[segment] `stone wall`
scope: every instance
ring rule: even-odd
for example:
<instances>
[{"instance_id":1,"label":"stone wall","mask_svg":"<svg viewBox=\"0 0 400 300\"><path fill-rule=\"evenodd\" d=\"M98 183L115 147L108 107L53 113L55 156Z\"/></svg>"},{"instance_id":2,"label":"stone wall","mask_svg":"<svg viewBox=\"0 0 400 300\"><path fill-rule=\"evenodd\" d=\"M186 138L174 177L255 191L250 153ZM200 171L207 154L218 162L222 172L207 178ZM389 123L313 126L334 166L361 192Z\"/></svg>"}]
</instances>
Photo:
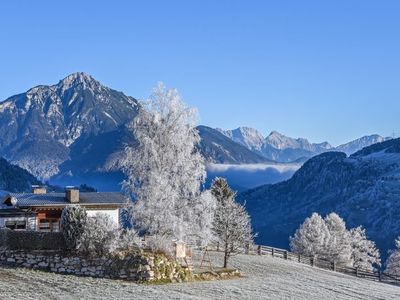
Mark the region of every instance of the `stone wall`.
<instances>
[{"instance_id":1,"label":"stone wall","mask_svg":"<svg viewBox=\"0 0 400 300\"><path fill-rule=\"evenodd\" d=\"M151 281L176 282L187 281L192 278L191 272L186 268L181 267L177 262L166 258L165 256L152 254L136 254L125 257L120 257L116 256L107 258L87 258L69 255L58 251L35 251L5 250L0 250L0 264L15 267L23 267L64 274L71 274L81 276L86 276L117 279L122 279L136 281Z\"/></svg>"}]
</instances>

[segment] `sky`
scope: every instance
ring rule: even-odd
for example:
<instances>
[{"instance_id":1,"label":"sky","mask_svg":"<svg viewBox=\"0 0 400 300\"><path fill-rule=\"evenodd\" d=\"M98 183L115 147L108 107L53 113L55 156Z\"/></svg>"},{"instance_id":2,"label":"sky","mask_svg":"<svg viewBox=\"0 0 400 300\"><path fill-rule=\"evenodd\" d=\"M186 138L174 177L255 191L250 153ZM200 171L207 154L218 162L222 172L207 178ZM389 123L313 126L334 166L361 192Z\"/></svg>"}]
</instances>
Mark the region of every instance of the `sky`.
<instances>
[{"instance_id":1,"label":"sky","mask_svg":"<svg viewBox=\"0 0 400 300\"><path fill-rule=\"evenodd\" d=\"M145 99L159 80L168 86L177 88L187 103L198 108L201 124L227 129L244 126L255 127L265 135L274 130L293 137L305 137L314 142L328 141L335 146L364 135L376 133L387 136L400 136L399 116L400 106L400 1L348 1L243 1L193 1L119 1L52 1L6 0L0 2L0 99L2 100L40 84L54 84L69 74L78 71L86 72L104 84L139 99Z\"/></svg>"}]
</instances>

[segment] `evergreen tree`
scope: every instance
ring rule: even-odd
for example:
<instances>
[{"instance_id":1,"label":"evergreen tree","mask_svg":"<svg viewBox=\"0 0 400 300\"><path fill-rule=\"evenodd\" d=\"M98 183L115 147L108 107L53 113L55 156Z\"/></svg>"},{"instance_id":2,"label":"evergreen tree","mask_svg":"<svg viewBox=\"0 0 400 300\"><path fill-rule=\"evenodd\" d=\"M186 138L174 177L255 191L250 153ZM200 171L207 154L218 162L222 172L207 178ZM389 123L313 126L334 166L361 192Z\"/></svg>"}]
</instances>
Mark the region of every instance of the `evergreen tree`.
<instances>
[{"instance_id":1,"label":"evergreen tree","mask_svg":"<svg viewBox=\"0 0 400 300\"><path fill-rule=\"evenodd\" d=\"M235 253L243 249L248 245L253 243L254 236L252 232L250 217L243 206L235 202L235 193L229 186L226 180L222 178L216 178L213 182L211 192L216 200L216 206L212 230L222 247L224 254L224 260L223 267L226 268L230 257Z\"/></svg>"},{"instance_id":2,"label":"evergreen tree","mask_svg":"<svg viewBox=\"0 0 400 300\"><path fill-rule=\"evenodd\" d=\"M325 248L322 255L328 260L333 261L339 264L346 265L351 265L351 256L352 252L350 232L346 229L346 225L343 219L336 213L332 212L325 218L325 222L329 232L329 237Z\"/></svg>"},{"instance_id":3,"label":"evergreen tree","mask_svg":"<svg viewBox=\"0 0 400 300\"><path fill-rule=\"evenodd\" d=\"M293 237L290 237L290 247L293 252L301 254L306 256L319 257L323 257L326 251L328 241L330 237L328 228L325 223L321 216L317 213L313 213L310 217L306 218L304 222L296 231Z\"/></svg>"},{"instance_id":4,"label":"evergreen tree","mask_svg":"<svg viewBox=\"0 0 400 300\"><path fill-rule=\"evenodd\" d=\"M61 215L61 230L67 245L69 249L75 250L87 223L87 214L86 209L78 205L69 205L64 208Z\"/></svg>"},{"instance_id":5,"label":"evergreen tree","mask_svg":"<svg viewBox=\"0 0 400 300\"><path fill-rule=\"evenodd\" d=\"M398 237L395 241L396 249L391 251L391 253L386 262L386 267L385 272L391 275L398 276L400 276L400 237Z\"/></svg>"},{"instance_id":6,"label":"evergreen tree","mask_svg":"<svg viewBox=\"0 0 400 300\"><path fill-rule=\"evenodd\" d=\"M352 251L351 259L354 267L356 267L364 270L373 271L376 265L378 268L381 264L380 254L373 241L367 239L366 230L361 226L359 226L350 230Z\"/></svg>"}]
</instances>

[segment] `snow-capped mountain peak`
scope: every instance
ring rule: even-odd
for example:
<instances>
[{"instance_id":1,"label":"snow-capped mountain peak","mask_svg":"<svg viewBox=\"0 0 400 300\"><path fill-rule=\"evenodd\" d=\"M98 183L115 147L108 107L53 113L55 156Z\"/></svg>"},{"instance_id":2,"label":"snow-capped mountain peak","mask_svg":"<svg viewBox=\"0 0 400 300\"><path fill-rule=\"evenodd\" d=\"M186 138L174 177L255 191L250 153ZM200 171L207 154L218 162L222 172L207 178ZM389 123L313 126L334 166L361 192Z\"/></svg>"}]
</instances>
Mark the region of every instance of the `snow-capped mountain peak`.
<instances>
[{"instance_id":1,"label":"snow-capped mountain peak","mask_svg":"<svg viewBox=\"0 0 400 300\"><path fill-rule=\"evenodd\" d=\"M320 152L323 150L327 150L333 148L328 142L318 143L310 143L307 139L303 138L294 138L288 137L276 131L272 131L268 136L265 141L269 145L277 149L281 150L290 148L291 149L300 149L315 152Z\"/></svg>"},{"instance_id":2,"label":"snow-capped mountain peak","mask_svg":"<svg viewBox=\"0 0 400 300\"><path fill-rule=\"evenodd\" d=\"M104 86L88 74L78 72L67 76L54 85L40 85L33 88L24 93L10 97L0 104L0 154L17 164L25 168L41 179L50 177L58 172L58 165L70 158L71 146L80 140L120 130L124 125L135 117L139 108L136 100L121 93Z\"/></svg>"},{"instance_id":3,"label":"snow-capped mountain peak","mask_svg":"<svg viewBox=\"0 0 400 300\"><path fill-rule=\"evenodd\" d=\"M383 141L391 139L392 138L386 137L386 138L377 134L371 134L373 135L368 135L339 146L335 148L338 151L344 152L348 155L352 154L359 150L363 148L371 145L377 143L383 142Z\"/></svg>"},{"instance_id":4,"label":"snow-capped mountain peak","mask_svg":"<svg viewBox=\"0 0 400 300\"><path fill-rule=\"evenodd\" d=\"M264 142L264 137L260 132L253 128L247 127L239 127L237 128L232 130L228 130L216 129L228 137L232 139L232 140L245 146L249 149L258 151L261 150L262 146Z\"/></svg>"},{"instance_id":5,"label":"snow-capped mountain peak","mask_svg":"<svg viewBox=\"0 0 400 300\"><path fill-rule=\"evenodd\" d=\"M277 149L294 148L298 148L298 144L299 144L298 140L296 140L292 138L287 137L284 135L276 131L272 131L267 137L265 140L266 143L273 147Z\"/></svg>"}]
</instances>

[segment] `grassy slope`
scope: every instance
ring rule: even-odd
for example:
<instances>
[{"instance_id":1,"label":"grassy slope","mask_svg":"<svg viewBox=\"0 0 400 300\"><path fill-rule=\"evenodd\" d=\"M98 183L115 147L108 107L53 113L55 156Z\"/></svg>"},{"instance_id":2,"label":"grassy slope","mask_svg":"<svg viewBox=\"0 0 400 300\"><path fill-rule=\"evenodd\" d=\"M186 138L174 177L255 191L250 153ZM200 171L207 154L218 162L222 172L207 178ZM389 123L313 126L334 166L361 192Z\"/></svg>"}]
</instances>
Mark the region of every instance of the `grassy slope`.
<instances>
[{"instance_id":1,"label":"grassy slope","mask_svg":"<svg viewBox=\"0 0 400 300\"><path fill-rule=\"evenodd\" d=\"M158 285L140 285L129 282L68 276L21 269L0 269L0 293L2 299L22 299L26 297L46 299L182 299L336 299L400 299L400 287L383 284L310 267L293 262L268 257L246 256L238 256L232 259L232 265L241 269L245 277L238 279L221 281Z\"/></svg>"}]
</instances>

